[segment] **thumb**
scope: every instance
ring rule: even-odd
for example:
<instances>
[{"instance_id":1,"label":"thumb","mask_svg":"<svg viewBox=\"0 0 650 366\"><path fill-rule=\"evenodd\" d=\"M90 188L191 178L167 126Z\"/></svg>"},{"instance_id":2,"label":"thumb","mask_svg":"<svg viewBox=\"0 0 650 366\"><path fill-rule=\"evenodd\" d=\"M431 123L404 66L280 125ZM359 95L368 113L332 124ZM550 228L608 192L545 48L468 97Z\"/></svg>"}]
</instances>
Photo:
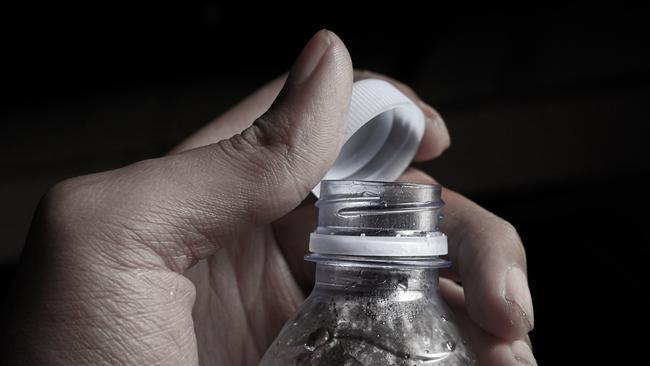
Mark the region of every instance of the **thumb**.
<instances>
[{"instance_id":1,"label":"thumb","mask_svg":"<svg viewBox=\"0 0 650 366\"><path fill-rule=\"evenodd\" d=\"M181 154L180 159L192 164L192 170L186 175L202 181L201 190L193 197L200 197L213 204L213 209L230 210L229 214L219 218L222 229L247 227L251 224L264 224L281 217L299 204L319 181L335 160L343 143L353 80L353 70L349 54L342 41L332 32L322 29L307 44L295 62L284 86L271 108L240 134L212 145ZM206 194L213 198L202 197Z\"/></svg>"},{"instance_id":2,"label":"thumb","mask_svg":"<svg viewBox=\"0 0 650 366\"><path fill-rule=\"evenodd\" d=\"M297 206L319 181L334 161L343 143L353 79L353 70L349 54L342 41L332 32L321 30L307 44L293 65L284 88L269 110L240 134L214 144L147 162L125 168L147 183L129 184L128 197L119 198L122 203L130 206L130 214L151 226L153 216L155 228L140 228L140 232L162 232L176 239L172 245L169 240L148 243L173 269L182 271L196 261L209 255L232 239L232 235L279 218Z\"/></svg>"},{"instance_id":3,"label":"thumb","mask_svg":"<svg viewBox=\"0 0 650 366\"><path fill-rule=\"evenodd\" d=\"M348 52L338 37L327 31L321 31L313 37L297 59L283 90L271 108L248 129L230 139L175 155L144 161L116 170L69 179L52 188L43 199L35 217L7 311L8 330L4 345L17 351L14 361L33 364L46 359L70 363L80 362L145 363L164 361L180 364L196 364L196 341L190 315L195 290L183 276L171 276L167 269L182 272L195 262L232 242L232 235L278 218L299 204L334 161L341 146L351 92L353 73Z\"/></svg>"}]
</instances>

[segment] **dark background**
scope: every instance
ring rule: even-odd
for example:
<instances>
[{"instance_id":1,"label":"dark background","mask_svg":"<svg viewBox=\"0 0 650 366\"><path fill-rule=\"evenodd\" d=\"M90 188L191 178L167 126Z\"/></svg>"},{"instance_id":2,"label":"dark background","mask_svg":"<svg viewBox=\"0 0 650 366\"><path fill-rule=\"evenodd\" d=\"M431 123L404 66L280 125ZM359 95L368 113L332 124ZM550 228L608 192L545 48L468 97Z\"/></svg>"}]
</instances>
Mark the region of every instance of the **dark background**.
<instances>
[{"instance_id":1,"label":"dark background","mask_svg":"<svg viewBox=\"0 0 650 366\"><path fill-rule=\"evenodd\" d=\"M535 306L534 350L541 364L632 364L643 354L649 317L648 277L648 183L650 75L648 11L636 8L459 8L443 2L424 5L395 4L389 8L320 2L319 8L291 14L295 9L239 3L185 2L170 6L155 3L135 6L93 2L86 6L40 5L34 3L5 7L0 14L1 33L0 218L0 264L4 292L16 262L36 203L50 185L67 177L113 168L164 153L184 137L271 78L285 71L311 35L323 26L336 31L347 44L356 66L392 75L410 85L443 114L452 135L452 148L440 159L420 166L448 186L460 191L515 224L528 250L530 280Z\"/></svg>"}]
</instances>

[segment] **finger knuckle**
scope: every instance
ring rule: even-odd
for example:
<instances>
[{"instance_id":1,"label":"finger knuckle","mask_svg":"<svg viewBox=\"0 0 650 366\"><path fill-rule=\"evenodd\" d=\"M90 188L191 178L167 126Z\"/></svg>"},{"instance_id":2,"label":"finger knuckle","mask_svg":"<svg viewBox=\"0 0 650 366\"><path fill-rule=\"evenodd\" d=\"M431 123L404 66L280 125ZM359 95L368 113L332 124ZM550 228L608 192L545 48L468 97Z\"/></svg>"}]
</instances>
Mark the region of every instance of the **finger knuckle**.
<instances>
[{"instance_id":1,"label":"finger knuckle","mask_svg":"<svg viewBox=\"0 0 650 366\"><path fill-rule=\"evenodd\" d=\"M83 181L83 177L77 177L68 179L58 183L48 190L41 200L39 204L38 212L45 215L46 219L50 220L54 219L59 220L68 220L75 216L79 215L83 216L84 211L91 209L92 205L88 204L92 198L92 194Z\"/></svg>"},{"instance_id":2,"label":"finger knuckle","mask_svg":"<svg viewBox=\"0 0 650 366\"><path fill-rule=\"evenodd\" d=\"M234 162L233 167L240 170L246 176L261 182L273 183L280 179L288 179L292 181L287 183L295 185L300 194L306 194L311 188L300 177L302 171L309 169L316 159L299 146L297 132L292 126L289 111L279 111L275 110L266 113L255 121L255 123L240 134L234 136L220 144L220 153L225 155Z\"/></svg>"},{"instance_id":3,"label":"finger knuckle","mask_svg":"<svg viewBox=\"0 0 650 366\"><path fill-rule=\"evenodd\" d=\"M30 230L30 236L37 238L47 238L47 240L41 240L31 241L38 244L41 251L53 250L57 253L55 258L74 258L73 252L78 253L84 250L78 245L78 238L91 229L95 223L92 218L97 216L98 209L95 203L96 195L92 186L87 177L82 176L65 180L51 187L39 201ZM90 243L85 241L82 246L86 246Z\"/></svg>"},{"instance_id":4,"label":"finger knuckle","mask_svg":"<svg viewBox=\"0 0 650 366\"><path fill-rule=\"evenodd\" d=\"M267 112L260 117L247 129L241 134L242 138L248 143L254 146L262 147L272 149L291 149L295 146L296 138L295 129L292 128L290 113L283 111L272 110Z\"/></svg>"},{"instance_id":5,"label":"finger knuckle","mask_svg":"<svg viewBox=\"0 0 650 366\"><path fill-rule=\"evenodd\" d=\"M265 167L270 160L291 162L291 158L292 154L295 150L296 142L295 132L291 127L291 122L287 113L281 113L269 111L260 117L248 128L241 133L232 137L228 142L229 148L238 156L245 157L249 162L261 167Z\"/></svg>"}]
</instances>

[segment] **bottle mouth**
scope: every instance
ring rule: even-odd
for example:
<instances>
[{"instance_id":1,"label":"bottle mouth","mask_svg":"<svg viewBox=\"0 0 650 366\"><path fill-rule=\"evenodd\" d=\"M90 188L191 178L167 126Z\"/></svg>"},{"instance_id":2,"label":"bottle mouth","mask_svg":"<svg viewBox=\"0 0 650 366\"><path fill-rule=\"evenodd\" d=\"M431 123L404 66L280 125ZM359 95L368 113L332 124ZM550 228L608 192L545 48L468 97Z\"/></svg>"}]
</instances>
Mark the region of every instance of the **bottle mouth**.
<instances>
[{"instance_id":1,"label":"bottle mouth","mask_svg":"<svg viewBox=\"0 0 650 366\"><path fill-rule=\"evenodd\" d=\"M440 218L440 210L444 204L441 198L441 185L433 185L397 182L353 181L324 180L321 185L321 195L316 205L319 209L319 223L315 233L321 234L340 235L395 236L430 236L438 231L438 226Z\"/></svg>"},{"instance_id":2,"label":"bottle mouth","mask_svg":"<svg viewBox=\"0 0 650 366\"><path fill-rule=\"evenodd\" d=\"M356 181L340 181L326 180L322 182L320 198L315 205L319 208L319 221L317 229L310 236L310 251L315 254L366 257L433 257L447 254L447 237L437 229L440 218L440 210L444 204L441 198L441 186L398 182Z\"/></svg>"}]
</instances>

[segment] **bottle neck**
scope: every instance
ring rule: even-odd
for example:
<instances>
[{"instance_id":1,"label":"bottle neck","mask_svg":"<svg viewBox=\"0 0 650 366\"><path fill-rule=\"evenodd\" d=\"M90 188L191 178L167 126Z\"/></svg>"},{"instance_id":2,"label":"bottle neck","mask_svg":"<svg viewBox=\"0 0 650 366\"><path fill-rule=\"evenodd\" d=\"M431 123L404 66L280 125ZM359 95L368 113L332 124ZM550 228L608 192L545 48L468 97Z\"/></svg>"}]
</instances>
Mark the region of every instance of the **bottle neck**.
<instances>
[{"instance_id":1,"label":"bottle neck","mask_svg":"<svg viewBox=\"0 0 650 366\"><path fill-rule=\"evenodd\" d=\"M438 268L430 266L426 267L421 267L405 265L396 265L390 262L376 263L370 265L366 262L357 262L350 260L332 260L318 262L316 268L316 281L315 286L317 290L368 292L387 291L410 292L414 291L423 292L436 292L438 287Z\"/></svg>"},{"instance_id":2,"label":"bottle neck","mask_svg":"<svg viewBox=\"0 0 650 366\"><path fill-rule=\"evenodd\" d=\"M440 210L444 204L441 198L441 187L437 185L426 185L397 182L342 181L322 181L321 186L321 195L316 205L319 209L319 222L315 233L330 235L404 236L422 237L437 233L440 216Z\"/></svg>"},{"instance_id":3,"label":"bottle neck","mask_svg":"<svg viewBox=\"0 0 650 366\"><path fill-rule=\"evenodd\" d=\"M440 210L443 205L440 186L395 182L353 181L322 181L321 186L321 195L316 205L319 209L319 225L310 237L310 252L315 256L355 256L369 258L410 258L415 261L422 260L447 254L447 237L437 230L440 217Z\"/></svg>"}]
</instances>

